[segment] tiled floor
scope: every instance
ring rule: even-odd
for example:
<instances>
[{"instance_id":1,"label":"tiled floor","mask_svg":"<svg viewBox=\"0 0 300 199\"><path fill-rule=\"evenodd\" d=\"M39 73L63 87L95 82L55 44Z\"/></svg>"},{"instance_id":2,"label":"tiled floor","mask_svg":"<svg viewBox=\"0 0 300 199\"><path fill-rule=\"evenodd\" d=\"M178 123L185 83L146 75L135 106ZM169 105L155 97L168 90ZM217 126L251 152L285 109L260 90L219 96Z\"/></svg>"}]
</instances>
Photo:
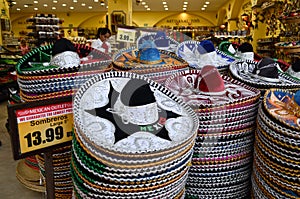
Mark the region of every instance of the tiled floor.
<instances>
[{"instance_id":1,"label":"tiled floor","mask_svg":"<svg viewBox=\"0 0 300 199\"><path fill-rule=\"evenodd\" d=\"M46 198L44 194L39 192L33 191L27 188L22 184L19 181L16 176L16 169L18 161L14 160L11 146L11 142L10 137L5 126L8 117L7 114L7 102L0 102L0 141L2 142L2 146L0 146L0 180L1 194L0 198L3 199L42 199Z\"/></svg>"}]
</instances>

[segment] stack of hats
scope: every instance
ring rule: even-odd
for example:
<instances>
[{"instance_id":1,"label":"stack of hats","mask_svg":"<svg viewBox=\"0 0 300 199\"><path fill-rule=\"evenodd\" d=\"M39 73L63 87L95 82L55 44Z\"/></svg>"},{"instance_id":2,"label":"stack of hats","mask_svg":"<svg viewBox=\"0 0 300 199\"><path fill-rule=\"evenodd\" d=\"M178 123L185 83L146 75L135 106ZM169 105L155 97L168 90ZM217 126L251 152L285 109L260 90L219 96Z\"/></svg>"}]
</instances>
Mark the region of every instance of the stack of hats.
<instances>
[{"instance_id":1,"label":"stack of hats","mask_svg":"<svg viewBox=\"0 0 300 199\"><path fill-rule=\"evenodd\" d=\"M32 101L49 99L67 96L72 96L75 87L79 86L87 79L95 74L111 70L110 64L112 59L106 54L102 53L102 52L87 46L78 44L73 44L77 50L77 52L66 51L51 57L52 45L42 46L32 50L21 58L18 62L16 66L18 77L18 83L20 90L20 94L24 101Z\"/></svg>"},{"instance_id":2,"label":"stack of hats","mask_svg":"<svg viewBox=\"0 0 300 199\"><path fill-rule=\"evenodd\" d=\"M114 71L100 74L87 81L77 92L74 99L74 116L75 134L72 145L72 152L71 171L74 184L75 198L150 198L184 198L185 192L185 185L199 123L195 113L191 108L176 97L164 87L150 79L140 75L132 73Z\"/></svg>"},{"instance_id":3,"label":"stack of hats","mask_svg":"<svg viewBox=\"0 0 300 199\"><path fill-rule=\"evenodd\" d=\"M188 62L190 67L192 68L199 69L203 68L203 66L208 65L212 65L218 68L218 69L222 74L222 72L227 73L230 62L231 64L235 59L235 58L231 56L227 55L216 49L215 48L214 44L209 40L197 41L191 40L187 40L189 41L184 41L179 44L176 50L176 54Z\"/></svg>"},{"instance_id":4,"label":"stack of hats","mask_svg":"<svg viewBox=\"0 0 300 199\"><path fill-rule=\"evenodd\" d=\"M268 57L263 57L259 62L248 60L237 60L230 64L229 73L231 77L248 85L256 88L262 91L262 96L266 90L272 88L284 89L295 90L300 87L300 80L295 79L283 72L276 61Z\"/></svg>"},{"instance_id":5,"label":"stack of hats","mask_svg":"<svg viewBox=\"0 0 300 199\"><path fill-rule=\"evenodd\" d=\"M225 75L221 76L216 67L212 66L205 66L200 70L191 70L188 72L182 72L172 76L166 81L165 86L179 98L180 98L194 109L199 119L199 127L193 154L192 165L190 169L186 187L186 192L187 198L246 198L250 195L251 173L254 136L254 132L256 128L256 118L260 95L260 91L252 87L248 86Z\"/></svg>"},{"instance_id":6,"label":"stack of hats","mask_svg":"<svg viewBox=\"0 0 300 199\"><path fill-rule=\"evenodd\" d=\"M20 90L20 97L23 102L43 101L44 100L55 99L73 95L79 86L96 74L111 70L110 64L112 59L106 54L87 46L78 44L73 44L77 52L69 51L64 51L56 55L52 57L52 45L42 46L32 50L21 58L16 65L18 77L18 83ZM71 150L71 145L65 147L54 149L53 154L54 180L55 198L71 198L73 190L73 185L70 172ZM45 166L44 154L35 155L36 157L43 182L44 186L46 182L44 164Z\"/></svg>"},{"instance_id":7,"label":"stack of hats","mask_svg":"<svg viewBox=\"0 0 300 199\"><path fill-rule=\"evenodd\" d=\"M170 51L159 49L156 45L154 41L150 40L143 40L143 43L138 44L138 48L134 47L127 48L121 49L113 54L112 60L114 70L119 71L126 71L134 73L146 75L148 77L162 84L166 78L177 72L188 69L188 64L184 59L180 58L174 53Z\"/></svg>"},{"instance_id":8,"label":"stack of hats","mask_svg":"<svg viewBox=\"0 0 300 199\"><path fill-rule=\"evenodd\" d=\"M45 193L46 189L41 180L40 172L37 160L35 156L30 156L20 160L17 164L16 171L16 177L20 183L29 189L38 192Z\"/></svg>"},{"instance_id":9,"label":"stack of hats","mask_svg":"<svg viewBox=\"0 0 300 199\"><path fill-rule=\"evenodd\" d=\"M259 109L257 124L257 129L255 134L254 157L252 179L252 194L254 198L300 198L300 183L299 179L300 173L300 164L299 166L300 157L300 90L293 92L282 89L271 89L266 91Z\"/></svg>"}]
</instances>

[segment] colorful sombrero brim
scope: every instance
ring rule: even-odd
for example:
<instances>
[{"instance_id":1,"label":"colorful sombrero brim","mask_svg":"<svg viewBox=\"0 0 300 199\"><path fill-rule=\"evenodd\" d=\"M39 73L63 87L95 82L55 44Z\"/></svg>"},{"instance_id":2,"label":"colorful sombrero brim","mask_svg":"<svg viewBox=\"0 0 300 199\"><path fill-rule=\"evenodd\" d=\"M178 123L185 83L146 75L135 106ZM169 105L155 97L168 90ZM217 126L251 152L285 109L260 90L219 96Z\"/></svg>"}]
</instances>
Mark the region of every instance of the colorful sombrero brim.
<instances>
[{"instance_id":1,"label":"colorful sombrero brim","mask_svg":"<svg viewBox=\"0 0 300 199\"><path fill-rule=\"evenodd\" d=\"M272 90L267 90L264 96L263 105L264 110L265 110L272 119L277 121L282 125L286 126L287 128L291 128L298 131L300 130L300 119L297 115L297 113L299 114L300 109L299 105L296 105L296 103L294 103L296 107L292 107L292 105L294 93L290 91L277 89L270 89Z\"/></svg>"},{"instance_id":2,"label":"colorful sombrero brim","mask_svg":"<svg viewBox=\"0 0 300 199\"><path fill-rule=\"evenodd\" d=\"M31 93L25 92L21 90L20 92L20 96L22 99L23 100L28 102L33 101L46 100L58 98L72 96L75 94L75 90L71 89L72 90L65 90L57 92L43 93L38 93L40 94L35 93Z\"/></svg>"},{"instance_id":3,"label":"colorful sombrero brim","mask_svg":"<svg viewBox=\"0 0 300 199\"><path fill-rule=\"evenodd\" d=\"M188 63L184 60L178 57L175 53L163 50L157 49L160 53L161 58L161 62L154 64L148 63L150 64L144 64L139 62L137 57L136 56L136 55L138 51L139 50L134 47L129 47L131 48L125 48L118 51L113 54L112 60L113 66L115 70L132 72L142 74L154 73L159 72L168 71L176 69L180 69L188 67ZM131 58L125 57L124 54L129 54Z\"/></svg>"},{"instance_id":4,"label":"colorful sombrero brim","mask_svg":"<svg viewBox=\"0 0 300 199\"><path fill-rule=\"evenodd\" d=\"M166 80L165 85L170 90L179 97L186 103L187 103L195 109L201 109L217 107L222 107L224 111L229 108L225 106L235 105L246 102L250 99L258 99L260 96L260 92L256 89L233 79L225 75L221 76L224 82L225 90L224 94L219 94L212 95L208 92L202 92L194 88L194 84L198 81L199 82L201 81L200 77L197 81L197 77L201 70L190 70L177 73Z\"/></svg>"},{"instance_id":5,"label":"colorful sombrero brim","mask_svg":"<svg viewBox=\"0 0 300 199\"><path fill-rule=\"evenodd\" d=\"M111 62L111 57L108 55L100 51L93 48L75 44L74 45L78 52L80 58L88 56L92 57L91 61L82 60L79 65L77 64L73 66L65 67L60 67L53 65L49 64L52 58L51 53L53 45L48 45L39 47L34 49L22 57L18 62L16 66L17 72L20 75L34 76L37 75L49 75L76 72L80 70L88 70L88 68L93 68L98 67L98 69L103 66L107 67Z\"/></svg>"}]
</instances>

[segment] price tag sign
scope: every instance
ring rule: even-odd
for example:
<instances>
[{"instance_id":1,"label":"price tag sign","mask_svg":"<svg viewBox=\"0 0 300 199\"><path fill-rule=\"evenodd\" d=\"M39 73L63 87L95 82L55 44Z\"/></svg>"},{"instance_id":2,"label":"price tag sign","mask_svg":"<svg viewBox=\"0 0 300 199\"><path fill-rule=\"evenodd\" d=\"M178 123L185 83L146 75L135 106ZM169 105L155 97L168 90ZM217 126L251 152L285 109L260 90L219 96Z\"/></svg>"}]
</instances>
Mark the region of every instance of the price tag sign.
<instances>
[{"instance_id":1,"label":"price tag sign","mask_svg":"<svg viewBox=\"0 0 300 199\"><path fill-rule=\"evenodd\" d=\"M136 30L132 29L118 28L117 39L117 41L124 42L133 43L135 42Z\"/></svg>"},{"instance_id":2,"label":"price tag sign","mask_svg":"<svg viewBox=\"0 0 300 199\"><path fill-rule=\"evenodd\" d=\"M72 140L73 121L72 104L72 100L68 100L64 101L58 101L55 103L52 101L47 101L47 104L26 103L26 107L22 106L22 104L16 106L8 107L9 117L9 126L12 127L10 132L12 139L12 143L14 154L14 159L19 159L27 156L27 154L30 155L40 153L47 149L48 150L68 142Z\"/></svg>"}]
</instances>

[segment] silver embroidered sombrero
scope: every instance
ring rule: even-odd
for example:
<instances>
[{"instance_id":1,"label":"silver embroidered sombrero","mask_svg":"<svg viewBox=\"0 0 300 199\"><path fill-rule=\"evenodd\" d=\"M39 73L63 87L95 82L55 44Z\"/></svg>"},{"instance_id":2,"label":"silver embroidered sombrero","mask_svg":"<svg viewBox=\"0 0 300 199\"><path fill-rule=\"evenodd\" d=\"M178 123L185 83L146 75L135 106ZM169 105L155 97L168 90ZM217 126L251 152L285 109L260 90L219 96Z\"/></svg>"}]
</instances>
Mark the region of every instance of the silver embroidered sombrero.
<instances>
[{"instance_id":1,"label":"silver embroidered sombrero","mask_svg":"<svg viewBox=\"0 0 300 199\"><path fill-rule=\"evenodd\" d=\"M80 87L74 98L74 119L75 133L73 144L71 171L74 181L76 195L82 197L98 197L109 198L113 195L119 198L137 197L150 198L172 197L176 198L182 196L184 192L184 187L187 177L188 164L191 160L194 143L199 123L196 115L191 108L178 99L168 90L152 80L134 73L114 71L97 75L86 82Z\"/></svg>"}]
</instances>

